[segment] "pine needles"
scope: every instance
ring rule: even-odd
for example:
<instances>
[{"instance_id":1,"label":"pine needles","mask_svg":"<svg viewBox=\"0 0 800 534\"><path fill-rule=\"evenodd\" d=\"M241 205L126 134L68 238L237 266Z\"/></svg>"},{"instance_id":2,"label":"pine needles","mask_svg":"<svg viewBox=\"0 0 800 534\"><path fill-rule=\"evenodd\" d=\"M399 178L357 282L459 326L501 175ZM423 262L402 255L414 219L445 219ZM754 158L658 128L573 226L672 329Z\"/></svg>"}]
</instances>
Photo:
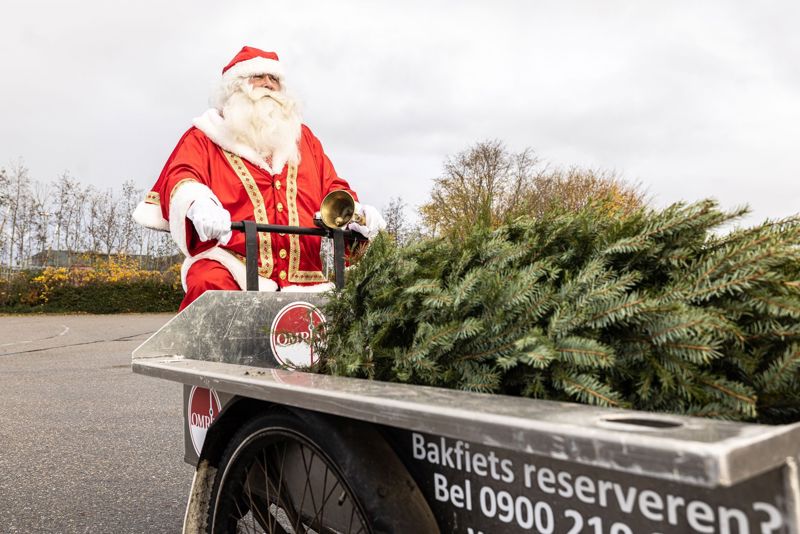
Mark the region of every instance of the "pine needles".
<instances>
[{"instance_id":1,"label":"pine needles","mask_svg":"<svg viewBox=\"0 0 800 534\"><path fill-rule=\"evenodd\" d=\"M475 229L464 241L428 240L398 249L389 239L376 238L366 255L349 272L345 289L331 297L325 313L329 320L319 347L321 358L317 370L333 374L663 412L772 423L800 420L800 219L792 218L718 235L719 228L746 212L741 209L726 214L712 200L620 216L593 205L575 213L551 214L537 220L521 219L493 231Z\"/></svg>"}]
</instances>

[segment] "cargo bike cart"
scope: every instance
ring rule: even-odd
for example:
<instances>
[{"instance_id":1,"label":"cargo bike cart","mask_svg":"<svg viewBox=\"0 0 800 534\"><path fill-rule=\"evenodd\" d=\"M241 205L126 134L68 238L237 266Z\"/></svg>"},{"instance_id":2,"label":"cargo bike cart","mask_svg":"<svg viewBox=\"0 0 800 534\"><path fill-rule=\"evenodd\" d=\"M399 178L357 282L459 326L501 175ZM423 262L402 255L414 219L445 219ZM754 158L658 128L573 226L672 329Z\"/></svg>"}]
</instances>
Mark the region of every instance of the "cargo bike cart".
<instances>
[{"instance_id":1,"label":"cargo bike cart","mask_svg":"<svg viewBox=\"0 0 800 534\"><path fill-rule=\"evenodd\" d=\"M184 384L185 461L196 467L184 523L184 533L470 533L660 534L697 533L758 534L798 533L800 523L800 424L771 426L665 415L312 374L290 369L314 362L310 337L323 320L324 297L317 293L206 292L133 352L132 371ZM300 228L235 222L247 236L248 288L257 288L257 231L321 235L333 239L337 285L344 283L344 242L353 235L334 227Z\"/></svg>"}]
</instances>

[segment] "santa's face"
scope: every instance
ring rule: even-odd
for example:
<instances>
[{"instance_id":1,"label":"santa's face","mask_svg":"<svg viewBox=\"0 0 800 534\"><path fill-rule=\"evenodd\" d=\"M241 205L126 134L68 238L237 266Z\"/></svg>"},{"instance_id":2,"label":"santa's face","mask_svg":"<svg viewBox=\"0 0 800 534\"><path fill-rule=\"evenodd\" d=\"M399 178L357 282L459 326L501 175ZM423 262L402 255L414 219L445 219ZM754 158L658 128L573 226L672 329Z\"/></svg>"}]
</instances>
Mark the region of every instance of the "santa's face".
<instances>
[{"instance_id":1,"label":"santa's face","mask_svg":"<svg viewBox=\"0 0 800 534\"><path fill-rule=\"evenodd\" d=\"M275 172L280 172L286 162L299 164L299 156L297 146L301 130L301 120L296 101L287 95L278 78L268 75L246 77L234 86L223 106L222 113L228 128L238 141L252 148L266 160Z\"/></svg>"},{"instance_id":2,"label":"santa's face","mask_svg":"<svg viewBox=\"0 0 800 534\"><path fill-rule=\"evenodd\" d=\"M254 87L262 87L268 89L272 91L280 91L281 87L279 78L272 74L258 74L260 75L249 76L249 83Z\"/></svg>"}]
</instances>

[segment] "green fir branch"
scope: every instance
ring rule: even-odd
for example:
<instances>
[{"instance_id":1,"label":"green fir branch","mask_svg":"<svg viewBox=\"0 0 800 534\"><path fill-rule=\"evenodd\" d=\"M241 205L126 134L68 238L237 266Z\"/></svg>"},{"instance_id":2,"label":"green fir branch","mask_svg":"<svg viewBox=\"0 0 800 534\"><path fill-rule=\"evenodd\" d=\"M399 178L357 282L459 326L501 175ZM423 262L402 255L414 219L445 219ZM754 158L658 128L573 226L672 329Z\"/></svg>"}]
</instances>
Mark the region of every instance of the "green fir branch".
<instances>
[{"instance_id":1,"label":"green fir branch","mask_svg":"<svg viewBox=\"0 0 800 534\"><path fill-rule=\"evenodd\" d=\"M717 228L744 213L720 211L712 200L640 212L625 219L591 205L578 211L518 219L494 231L476 226L460 241L445 239L422 240L401 249L379 235L359 262L348 270L346 288L331 294L319 348L320 358L315 370L341 375L589 403L601 406L628 406L645 410L774 423L800 420L800 218L792 218L722 234Z\"/></svg>"}]
</instances>

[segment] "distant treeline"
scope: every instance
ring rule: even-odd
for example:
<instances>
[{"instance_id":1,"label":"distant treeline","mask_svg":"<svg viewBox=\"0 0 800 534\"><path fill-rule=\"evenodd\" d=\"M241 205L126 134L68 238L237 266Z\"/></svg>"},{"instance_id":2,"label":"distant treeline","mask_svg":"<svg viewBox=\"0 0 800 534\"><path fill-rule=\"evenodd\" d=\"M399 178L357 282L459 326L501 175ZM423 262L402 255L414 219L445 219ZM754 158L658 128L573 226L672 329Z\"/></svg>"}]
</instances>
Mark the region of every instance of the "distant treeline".
<instances>
[{"instance_id":1,"label":"distant treeline","mask_svg":"<svg viewBox=\"0 0 800 534\"><path fill-rule=\"evenodd\" d=\"M0 267L7 273L14 270L52 266L68 266L118 254L137 259L143 267L162 270L177 260L177 249L168 234L145 229L132 221L131 214L144 192L136 187L132 181L127 181L118 189L102 189L80 183L78 179L65 173L52 183L45 183L32 179L28 170L21 162L0 170Z\"/></svg>"}]
</instances>

